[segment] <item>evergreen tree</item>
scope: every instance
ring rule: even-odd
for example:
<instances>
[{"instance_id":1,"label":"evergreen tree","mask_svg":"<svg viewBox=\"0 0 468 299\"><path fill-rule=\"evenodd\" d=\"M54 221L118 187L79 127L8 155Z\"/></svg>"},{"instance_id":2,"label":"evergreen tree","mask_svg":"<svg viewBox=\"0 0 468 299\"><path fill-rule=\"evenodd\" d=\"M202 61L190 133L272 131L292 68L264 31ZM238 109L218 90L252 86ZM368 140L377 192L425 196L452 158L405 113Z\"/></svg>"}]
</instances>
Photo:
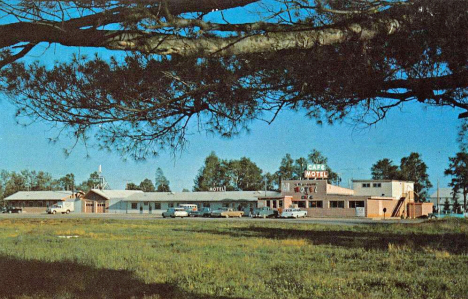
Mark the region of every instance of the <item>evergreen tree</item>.
<instances>
[{"instance_id":1,"label":"evergreen tree","mask_svg":"<svg viewBox=\"0 0 468 299\"><path fill-rule=\"evenodd\" d=\"M164 176L162 169L158 167L156 171L155 180L155 184L156 192L170 192L171 190L169 184L170 186L170 183L168 179Z\"/></svg>"},{"instance_id":2,"label":"evergreen tree","mask_svg":"<svg viewBox=\"0 0 468 299\"><path fill-rule=\"evenodd\" d=\"M326 165L326 169L328 172L328 178L327 180L332 183L338 185L341 181L341 179L337 173L336 173L329 167L328 162L328 158L322 155L318 150L315 149L314 148L308 156L308 160L313 164L322 164Z\"/></svg>"},{"instance_id":3,"label":"evergreen tree","mask_svg":"<svg viewBox=\"0 0 468 299\"><path fill-rule=\"evenodd\" d=\"M126 188L126 190L141 190L139 186L134 183L130 182L131 183L127 183Z\"/></svg>"},{"instance_id":4,"label":"evergreen tree","mask_svg":"<svg viewBox=\"0 0 468 299\"><path fill-rule=\"evenodd\" d=\"M450 204L448 198L446 198L444 203L444 207L443 209L445 213L446 211L446 213L450 211Z\"/></svg>"},{"instance_id":5,"label":"evergreen tree","mask_svg":"<svg viewBox=\"0 0 468 299\"><path fill-rule=\"evenodd\" d=\"M429 175L427 173L427 166L422 160L419 153L412 152L408 157L403 157L401 160L400 170L401 172L401 180L414 181L414 191L419 195L418 197L419 201L424 202L427 196L427 190L433 186L429 179Z\"/></svg>"},{"instance_id":6,"label":"evergreen tree","mask_svg":"<svg viewBox=\"0 0 468 299\"><path fill-rule=\"evenodd\" d=\"M153 183L150 179L146 178L140 183L139 188L139 189L145 192L155 192L156 189ZM169 182L166 183L169 184Z\"/></svg>"},{"instance_id":7,"label":"evergreen tree","mask_svg":"<svg viewBox=\"0 0 468 299\"><path fill-rule=\"evenodd\" d=\"M62 177L57 180L56 182L58 189L63 190L69 190L74 191L75 189L75 177L73 173L69 173Z\"/></svg>"},{"instance_id":8,"label":"evergreen tree","mask_svg":"<svg viewBox=\"0 0 468 299\"><path fill-rule=\"evenodd\" d=\"M460 209L461 207L459 203L458 202L458 198L455 196L454 195L452 209L453 213L459 213L461 209Z\"/></svg>"},{"instance_id":9,"label":"evergreen tree","mask_svg":"<svg viewBox=\"0 0 468 299\"><path fill-rule=\"evenodd\" d=\"M253 162L249 158L243 157L239 160L232 160L226 163L227 167L227 174L231 179L231 185L232 189L242 191L248 191L261 190L263 185L262 170Z\"/></svg>"},{"instance_id":10,"label":"evergreen tree","mask_svg":"<svg viewBox=\"0 0 468 299\"><path fill-rule=\"evenodd\" d=\"M371 169L372 179L377 180L397 180L401 178L401 174L397 165L394 165L392 160L385 158L378 161L374 164L372 165Z\"/></svg>"},{"instance_id":11,"label":"evergreen tree","mask_svg":"<svg viewBox=\"0 0 468 299\"><path fill-rule=\"evenodd\" d=\"M287 153L282 159L280 164L279 169L275 174L278 179L278 186L281 186L281 182L284 180L295 180L300 178L300 175L295 171L297 171L297 167L295 167L294 161L289 153Z\"/></svg>"},{"instance_id":12,"label":"evergreen tree","mask_svg":"<svg viewBox=\"0 0 468 299\"><path fill-rule=\"evenodd\" d=\"M463 211L466 212L467 210L467 205L468 183L468 152L458 152L455 157L449 157L450 164L449 162L449 168L444 171L445 175L452 177L451 181L449 185L452 189L454 194L458 194L460 191L463 195Z\"/></svg>"},{"instance_id":13,"label":"evergreen tree","mask_svg":"<svg viewBox=\"0 0 468 299\"><path fill-rule=\"evenodd\" d=\"M77 190L85 192L85 193L92 189L98 188L101 182L99 173L96 170L95 172L91 173L89 177L86 181L83 181L78 187L77 185Z\"/></svg>"},{"instance_id":14,"label":"evergreen tree","mask_svg":"<svg viewBox=\"0 0 468 299\"><path fill-rule=\"evenodd\" d=\"M228 171L227 167L226 162L219 159L215 153L216 152L211 152L209 156L205 159L204 164L199 170L198 174L194 181L193 191L209 191L213 187L223 187L225 186L227 190L233 190L229 180L231 180L228 176Z\"/></svg>"}]
</instances>

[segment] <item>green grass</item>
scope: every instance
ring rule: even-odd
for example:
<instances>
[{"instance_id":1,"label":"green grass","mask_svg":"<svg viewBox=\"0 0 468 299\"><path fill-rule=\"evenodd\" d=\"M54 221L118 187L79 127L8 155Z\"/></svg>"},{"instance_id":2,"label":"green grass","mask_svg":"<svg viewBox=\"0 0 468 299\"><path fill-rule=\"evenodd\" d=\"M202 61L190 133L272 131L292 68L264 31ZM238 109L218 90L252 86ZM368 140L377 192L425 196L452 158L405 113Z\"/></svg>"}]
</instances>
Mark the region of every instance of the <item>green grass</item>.
<instances>
[{"instance_id":1,"label":"green grass","mask_svg":"<svg viewBox=\"0 0 468 299\"><path fill-rule=\"evenodd\" d=\"M79 220L48 220L18 219L0 221L0 298L15 298L322 298L468 298L468 221L460 219L443 220L419 224L399 225L334 226L272 222L203 221L178 220L156 221L126 221L91 219ZM67 239L58 236L79 236Z\"/></svg>"}]
</instances>

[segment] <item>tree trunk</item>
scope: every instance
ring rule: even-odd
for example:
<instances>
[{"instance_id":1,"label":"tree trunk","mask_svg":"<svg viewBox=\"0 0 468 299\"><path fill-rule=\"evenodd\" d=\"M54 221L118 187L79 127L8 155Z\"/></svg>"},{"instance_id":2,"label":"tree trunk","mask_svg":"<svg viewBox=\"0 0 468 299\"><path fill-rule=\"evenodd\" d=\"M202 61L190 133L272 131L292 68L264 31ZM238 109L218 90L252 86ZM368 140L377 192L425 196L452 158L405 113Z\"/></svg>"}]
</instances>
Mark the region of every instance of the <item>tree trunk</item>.
<instances>
[{"instance_id":1,"label":"tree trunk","mask_svg":"<svg viewBox=\"0 0 468 299\"><path fill-rule=\"evenodd\" d=\"M463 213L465 214L467 211L467 196L468 190L466 189L464 189L463 196L464 194L464 198Z\"/></svg>"}]
</instances>

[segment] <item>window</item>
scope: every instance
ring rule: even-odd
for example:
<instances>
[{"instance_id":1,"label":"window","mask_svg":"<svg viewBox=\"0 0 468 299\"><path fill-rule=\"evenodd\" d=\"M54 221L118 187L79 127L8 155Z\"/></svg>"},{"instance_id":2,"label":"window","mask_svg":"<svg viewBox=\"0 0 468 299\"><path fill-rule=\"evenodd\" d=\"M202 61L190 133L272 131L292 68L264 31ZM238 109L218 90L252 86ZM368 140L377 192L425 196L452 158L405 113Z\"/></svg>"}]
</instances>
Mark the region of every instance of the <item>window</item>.
<instances>
[{"instance_id":1,"label":"window","mask_svg":"<svg viewBox=\"0 0 468 299\"><path fill-rule=\"evenodd\" d=\"M131 209L137 209L138 207L137 208L138 204L136 203L131 203Z\"/></svg>"},{"instance_id":2,"label":"window","mask_svg":"<svg viewBox=\"0 0 468 299\"><path fill-rule=\"evenodd\" d=\"M174 203L168 203L168 207L171 208L175 207L174 206Z\"/></svg>"},{"instance_id":3,"label":"window","mask_svg":"<svg viewBox=\"0 0 468 299\"><path fill-rule=\"evenodd\" d=\"M344 201L330 201L330 208L344 208Z\"/></svg>"},{"instance_id":4,"label":"window","mask_svg":"<svg viewBox=\"0 0 468 299\"><path fill-rule=\"evenodd\" d=\"M373 187L376 188L381 188L381 183L373 183Z\"/></svg>"},{"instance_id":5,"label":"window","mask_svg":"<svg viewBox=\"0 0 468 299\"><path fill-rule=\"evenodd\" d=\"M224 203L223 202L222 207L229 207L229 204L228 203Z\"/></svg>"},{"instance_id":6,"label":"window","mask_svg":"<svg viewBox=\"0 0 468 299\"><path fill-rule=\"evenodd\" d=\"M309 201L309 208L323 208L323 201Z\"/></svg>"},{"instance_id":7,"label":"window","mask_svg":"<svg viewBox=\"0 0 468 299\"><path fill-rule=\"evenodd\" d=\"M283 200L279 200L279 208L283 208Z\"/></svg>"},{"instance_id":8,"label":"window","mask_svg":"<svg viewBox=\"0 0 468 299\"><path fill-rule=\"evenodd\" d=\"M363 183L362 186L364 188L370 188L370 183Z\"/></svg>"},{"instance_id":9,"label":"window","mask_svg":"<svg viewBox=\"0 0 468 299\"><path fill-rule=\"evenodd\" d=\"M273 202L273 208L277 208L277 203L275 199Z\"/></svg>"},{"instance_id":10,"label":"window","mask_svg":"<svg viewBox=\"0 0 468 299\"><path fill-rule=\"evenodd\" d=\"M349 201L349 208L364 207L364 201Z\"/></svg>"},{"instance_id":11,"label":"window","mask_svg":"<svg viewBox=\"0 0 468 299\"><path fill-rule=\"evenodd\" d=\"M161 209L161 203L155 203L155 209Z\"/></svg>"},{"instance_id":12,"label":"window","mask_svg":"<svg viewBox=\"0 0 468 299\"><path fill-rule=\"evenodd\" d=\"M298 202L294 202L297 204L298 208L306 208L306 202L304 201L296 201Z\"/></svg>"},{"instance_id":13,"label":"window","mask_svg":"<svg viewBox=\"0 0 468 299\"><path fill-rule=\"evenodd\" d=\"M203 205L203 207L208 207L209 208L210 207L210 203L204 202Z\"/></svg>"}]
</instances>

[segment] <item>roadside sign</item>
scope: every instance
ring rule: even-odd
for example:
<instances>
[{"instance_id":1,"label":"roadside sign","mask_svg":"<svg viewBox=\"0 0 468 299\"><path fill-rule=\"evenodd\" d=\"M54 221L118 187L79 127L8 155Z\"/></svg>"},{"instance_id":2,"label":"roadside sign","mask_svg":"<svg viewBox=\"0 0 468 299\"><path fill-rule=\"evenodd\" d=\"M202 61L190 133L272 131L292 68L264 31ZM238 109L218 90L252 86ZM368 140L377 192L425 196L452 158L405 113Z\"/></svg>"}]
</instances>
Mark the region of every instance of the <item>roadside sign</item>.
<instances>
[{"instance_id":1,"label":"roadside sign","mask_svg":"<svg viewBox=\"0 0 468 299\"><path fill-rule=\"evenodd\" d=\"M326 169L326 165L324 164L308 164L307 167L307 171L325 171Z\"/></svg>"}]
</instances>

